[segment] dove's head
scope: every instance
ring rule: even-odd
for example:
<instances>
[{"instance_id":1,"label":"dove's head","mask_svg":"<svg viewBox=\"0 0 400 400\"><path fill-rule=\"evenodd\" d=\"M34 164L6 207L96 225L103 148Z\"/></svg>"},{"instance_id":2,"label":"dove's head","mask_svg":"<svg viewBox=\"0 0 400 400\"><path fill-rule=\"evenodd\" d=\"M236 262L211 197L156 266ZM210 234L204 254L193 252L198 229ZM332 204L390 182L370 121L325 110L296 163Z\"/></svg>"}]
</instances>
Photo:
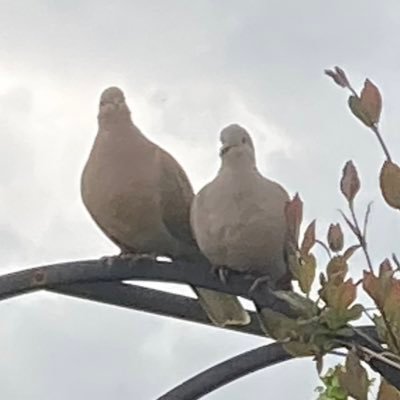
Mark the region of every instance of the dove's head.
<instances>
[{"instance_id":1,"label":"dove's head","mask_svg":"<svg viewBox=\"0 0 400 400\"><path fill-rule=\"evenodd\" d=\"M99 107L99 112L98 117L100 121L118 121L126 119L130 119L130 111L126 103L124 94L122 90L117 87L110 87L105 89L101 95Z\"/></svg>"},{"instance_id":2,"label":"dove's head","mask_svg":"<svg viewBox=\"0 0 400 400\"><path fill-rule=\"evenodd\" d=\"M255 149L251 137L245 129L239 125L235 124L231 124L222 130L220 136L220 140L222 144L220 151L220 156L222 160L223 164L228 164L237 163L254 166L255 164Z\"/></svg>"}]
</instances>

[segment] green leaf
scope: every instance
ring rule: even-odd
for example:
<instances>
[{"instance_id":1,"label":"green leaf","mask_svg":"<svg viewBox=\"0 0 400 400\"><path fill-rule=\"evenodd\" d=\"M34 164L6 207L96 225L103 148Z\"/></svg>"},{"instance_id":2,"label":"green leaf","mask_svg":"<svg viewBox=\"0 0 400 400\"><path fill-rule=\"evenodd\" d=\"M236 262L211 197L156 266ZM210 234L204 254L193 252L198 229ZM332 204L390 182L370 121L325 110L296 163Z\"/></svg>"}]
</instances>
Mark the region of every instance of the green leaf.
<instances>
[{"instance_id":1,"label":"green leaf","mask_svg":"<svg viewBox=\"0 0 400 400\"><path fill-rule=\"evenodd\" d=\"M283 314L274 311L268 308L263 308L265 309L260 310L258 314L260 324L266 334L277 340L284 341L291 338L298 336L297 330L299 330L298 323L293 319L289 318Z\"/></svg>"},{"instance_id":2,"label":"green leaf","mask_svg":"<svg viewBox=\"0 0 400 400\"><path fill-rule=\"evenodd\" d=\"M311 318L317 315L319 310L315 303L312 300L292 291L274 291L275 296L288 303L292 309L299 312L302 317L307 318Z\"/></svg>"},{"instance_id":3,"label":"green leaf","mask_svg":"<svg viewBox=\"0 0 400 400\"><path fill-rule=\"evenodd\" d=\"M311 343L305 343L297 341L289 341L291 342L284 343L283 346L288 353L295 357L303 357L312 356L316 354L319 354L320 350L315 344Z\"/></svg>"},{"instance_id":4,"label":"green leaf","mask_svg":"<svg viewBox=\"0 0 400 400\"><path fill-rule=\"evenodd\" d=\"M302 256L303 261L303 265L299 268L298 275L298 280L300 288L302 292L308 295L310 291L315 278L316 270L316 261L315 256L311 253Z\"/></svg>"}]
</instances>

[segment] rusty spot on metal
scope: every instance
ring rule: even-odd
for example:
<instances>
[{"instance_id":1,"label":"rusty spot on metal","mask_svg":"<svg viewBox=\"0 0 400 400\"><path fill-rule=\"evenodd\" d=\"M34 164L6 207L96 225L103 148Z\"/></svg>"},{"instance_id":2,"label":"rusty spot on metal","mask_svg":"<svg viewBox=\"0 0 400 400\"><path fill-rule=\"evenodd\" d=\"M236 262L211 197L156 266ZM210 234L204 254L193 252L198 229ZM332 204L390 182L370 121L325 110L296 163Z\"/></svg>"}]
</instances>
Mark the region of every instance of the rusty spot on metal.
<instances>
[{"instance_id":1,"label":"rusty spot on metal","mask_svg":"<svg viewBox=\"0 0 400 400\"><path fill-rule=\"evenodd\" d=\"M41 284L47 283L46 282L47 275L45 271L41 270L38 270L34 272L33 277L33 281L32 283L36 285Z\"/></svg>"}]
</instances>

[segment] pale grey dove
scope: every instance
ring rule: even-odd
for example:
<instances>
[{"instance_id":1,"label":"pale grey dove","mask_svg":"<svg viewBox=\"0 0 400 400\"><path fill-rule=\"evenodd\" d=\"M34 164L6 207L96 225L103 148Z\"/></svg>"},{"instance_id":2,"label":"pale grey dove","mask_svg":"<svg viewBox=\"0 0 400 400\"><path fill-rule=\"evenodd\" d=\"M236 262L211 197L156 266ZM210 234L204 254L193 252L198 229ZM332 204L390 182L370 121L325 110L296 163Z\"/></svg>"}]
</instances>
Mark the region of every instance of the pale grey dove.
<instances>
[{"instance_id":1,"label":"pale grey dove","mask_svg":"<svg viewBox=\"0 0 400 400\"><path fill-rule=\"evenodd\" d=\"M130 112L123 93L119 88L111 87L102 92L98 118L99 127L97 136L82 175L81 192L84 204L95 221L103 231L121 250L121 254L139 255L144 254L155 256L167 256L173 259L200 260L204 257L200 252L191 231L189 218L190 214L190 207L194 194L190 183L183 169L171 155L146 138L132 122ZM204 309L215 324L223 325L225 321L220 315L230 315L229 324L245 324L249 322L249 317L235 297L226 294L194 288Z\"/></svg>"},{"instance_id":2,"label":"pale grey dove","mask_svg":"<svg viewBox=\"0 0 400 400\"><path fill-rule=\"evenodd\" d=\"M287 265L285 253L286 249L286 221L284 213L285 204L289 199L288 193L279 184L268 179L261 175L256 166L255 151L251 137L245 129L238 125L232 124L223 129L220 136L222 147L220 153L222 163L218 175L197 194L191 207L191 223L194 235L201 250L213 265L265 277L273 289L291 289L290 274Z\"/></svg>"}]
</instances>

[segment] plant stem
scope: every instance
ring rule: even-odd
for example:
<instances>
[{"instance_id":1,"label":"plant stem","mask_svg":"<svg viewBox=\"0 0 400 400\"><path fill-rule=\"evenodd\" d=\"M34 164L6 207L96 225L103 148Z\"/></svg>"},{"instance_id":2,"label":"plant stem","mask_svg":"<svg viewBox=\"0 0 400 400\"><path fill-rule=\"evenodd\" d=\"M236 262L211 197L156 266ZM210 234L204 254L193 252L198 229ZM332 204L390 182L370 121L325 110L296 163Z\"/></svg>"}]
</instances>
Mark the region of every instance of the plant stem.
<instances>
[{"instance_id":1,"label":"plant stem","mask_svg":"<svg viewBox=\"0 0 400 400\"><path fill-rule=\"evenodd\" d=\"M392 258L394 262L395 263L397 268L396 268L395 272L400 270L400 263L395 253L393 253L392 256Z\"/></svg>"},{"instance_id":2,"label":"plant stem","mask_svg":"<svg viewBox=\"0 0 400 400\"><path fill-rule=\"evenodd\" d=\"M357 93L351 85L349 83L348 88L351 92L356 98L360 98L359 97Z\"/></svg>"},{"instance_id":3,"label":"plant stem","mask_svg":"<svg viewBox=\"0 0 400 400\"><path fill-rule=\"evenodd\" d=\"M379 129L376 125L372 125L374 126L371 126L371 130L375 133L376 137L377 137L380 144L387 159L387 161L391 162L392 160L389 152L387 148L379 131Z\"/></svg>"},{"instance_id":4,"label":"plant stem","mask_svg":"<svg viewBox=\"0 0 400 400\"><path fill-rule=\"evenodd\" d=\"M317 239L316 242L318 244L325 249L326 252L330 260L332 257L331 253L329 249L325 243Z\"/></svg>"},{"instance_id":5,"label":"plant stem","mask_svg":"<svg viewBox=\"0 0 400 400\"><path fill-rule=\"evenodd\" d=\"M400 370L400 364L393 361L382 355L384 353L378 353L371 350L363 346L359 346L358 348L372 358L375 358L395 368Z\"/></svg>"},{"instance_id":6,"label":"plant stem","mask_svg":"<svg viewBox=\"0 0 400 400\"><path fill-rule=\"evenodd\" d=\"M357 238L363 250L365 257L367 261L368 267L371 273L374 273L372 263L368 252L366 239L364 235L362 233L359 226L354 209L353 202L349 202L349 207L353 221L355 227L357 231Z\"/></svg>"}]
</instances>

